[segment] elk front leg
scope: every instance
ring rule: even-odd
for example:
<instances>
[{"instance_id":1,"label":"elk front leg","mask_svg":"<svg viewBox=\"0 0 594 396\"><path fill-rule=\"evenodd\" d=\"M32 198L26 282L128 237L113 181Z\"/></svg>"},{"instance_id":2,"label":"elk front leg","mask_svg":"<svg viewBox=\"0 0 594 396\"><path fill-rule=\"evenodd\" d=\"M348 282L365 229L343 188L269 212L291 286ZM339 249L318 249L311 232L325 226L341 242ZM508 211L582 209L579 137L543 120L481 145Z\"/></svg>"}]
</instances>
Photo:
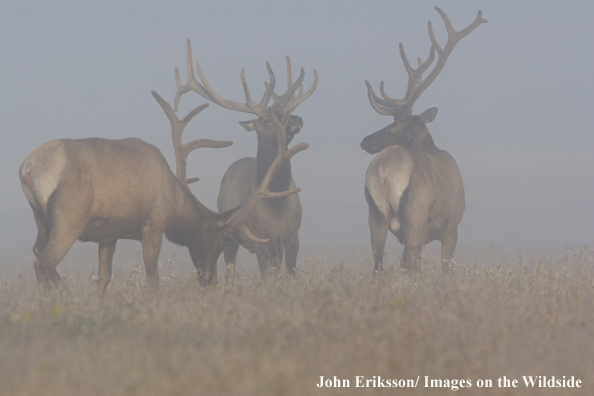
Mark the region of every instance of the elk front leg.
<instances>
[{"instance_id":1,"label":"elk front leg","mask_svg":"<svg viewBox=\"0 0 594 396\"><path fill-rule=\"evenodd\" d=\"M270 269L270 242L268 243L257 243L255 248L259 266L261 273L261 277L264 278Z\"/></svg>"},{"instance_id":2,"label":"elk front leg","mask_svg":"<svg viewBox=\"0 0 594 396\"><path fill-rule=\"evenodd\" d=\"M279 271L282 263L284 252L284 250L281 242L279 241L275 243L271 243L270 252L270 262L272 267L275 271Z\"/></svg>"},{"instance_id":3,"label":"elk front leg","mask_svg":"<svg viewBox=\"0 0 594 396\"><path fill-rule=\"evenodd\" d=\"M144 226L142 233L142 242L143 256L147 278L147 281L150 289L154 291L158 290L159 286L158 265L158 259L162 243L162 232L154 227Z\"/></svg>"},{"instance_id":4,"label":"elk front leg","mask_svg":"<svg viewBox=\"0 0 594 396\"><path fill-rule=\"evenodd\" d=\"M416 245L408 244L405 247L403 255L401 261L401 267L407 270L415 271L419 271L421 266L421 259L422 245L414 244Z\"/></svg>"},{"instance_id":5,"label":"elk front leg","mask_svg":"<svg viewBox=\"0 0 594 396\"><path fill-rule=\"evenodd\" d=\"M285 245L285 261L287 272L292 275L296 275L296 261L298 253L299 247L299 239L297 234Z\"/></svg>"},{"instance_id":6,"label":"elk front leg","mask_svg":"<svg viewBox=\"0 0 594 396\"><path fill-rule=\"evenodd\" d=\"M113 258L115 251L117 240L112 241L104 242L99 243L99 263L98 276L99 280L97 286L97 290L99 294L103 294L112 277L112 264Z\"/></svg>"},{"instance_id":7,"label":"elk front leg","mask_svg":"<svg viewBox=\"0 0 594 396\"><path fill-rule=\"evenodd\" d=\"M232 284L233 282L236 270L236 259L238 251L240 245L234 237L228 237L228 239L226 240L223 253L224 253L224 258L226 265L226 272L225 276L226 284Z\"/></svg>"}]
</instances>

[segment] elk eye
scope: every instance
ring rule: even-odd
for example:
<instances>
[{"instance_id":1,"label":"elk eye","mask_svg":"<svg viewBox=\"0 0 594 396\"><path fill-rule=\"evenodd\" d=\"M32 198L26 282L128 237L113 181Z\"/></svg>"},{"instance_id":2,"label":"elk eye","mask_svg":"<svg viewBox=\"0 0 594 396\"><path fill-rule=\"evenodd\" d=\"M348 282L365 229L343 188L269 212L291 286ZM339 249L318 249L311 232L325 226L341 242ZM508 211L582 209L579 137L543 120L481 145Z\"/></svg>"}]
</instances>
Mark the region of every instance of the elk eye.
<instances>
[{"instance_id":1,"label":"elk eye","mask_svg":"<svg viewBox=\"0 0 594 396\"><path fill-rule=\"evenodd\" d=\"M271 121L272 120L268 118L264 120L265 125L266 124L269 124Z\"/></svg>"}]
</instances>

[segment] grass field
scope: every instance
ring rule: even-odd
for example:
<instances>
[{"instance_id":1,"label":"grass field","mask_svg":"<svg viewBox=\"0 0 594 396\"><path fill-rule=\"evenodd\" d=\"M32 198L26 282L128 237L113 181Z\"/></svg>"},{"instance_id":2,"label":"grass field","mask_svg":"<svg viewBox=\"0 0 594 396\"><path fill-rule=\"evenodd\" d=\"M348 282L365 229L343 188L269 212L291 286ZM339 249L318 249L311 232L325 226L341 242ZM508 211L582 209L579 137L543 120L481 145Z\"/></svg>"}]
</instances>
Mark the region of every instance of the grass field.
<instances>
[{"instance_id":1,"label":"grass field","mask_svg":"<svg viewBox=\"0 0 594 396\"><path fill-rule=\"evenodd\" d=\"M191 272L177 270L173 262L161 269L161 289L155 296L144 289L144 277L137 264L116 272L103 300L97 299L88 276L69 276L65 282L68 292L39 293L32 271L0 278L0 395L296 395L449 394L456 389L451 380L469 380L472 388L460 388L455 392L471 395L594 395L594 259L588 246L560 257L538 257L515 260L498 259L495 263L468 261L445 273L431 260L423 264L423 273L408 275L390 265L382 277L371 277L372 263L351 262L349 258L329 261L309 256L300 263L300 274L290 279L283 273L262 281L256 270L239 273L233 285L202 289ZM549 389L525 387L522 376L572 377L581 381L581 388ZM385 389L356 387L356 375L367 379L418 380L417 388ZM321 376L349 380L350 388L317 388ZM517 388L499 388L497 381L501 377L518 380ZM441 381L442 388L425 388L425 377ZM478 388L479 380L492 380L492 387Z\"/></svg>"}]
</instances>

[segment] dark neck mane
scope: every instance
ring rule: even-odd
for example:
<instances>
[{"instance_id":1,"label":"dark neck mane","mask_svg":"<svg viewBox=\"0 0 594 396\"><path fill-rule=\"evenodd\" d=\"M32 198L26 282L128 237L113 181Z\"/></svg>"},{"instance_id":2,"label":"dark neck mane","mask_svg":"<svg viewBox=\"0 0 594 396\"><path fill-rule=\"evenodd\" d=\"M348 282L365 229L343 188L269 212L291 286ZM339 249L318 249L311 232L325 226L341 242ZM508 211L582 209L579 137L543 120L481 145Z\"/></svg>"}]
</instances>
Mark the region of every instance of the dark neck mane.
<instances>
[{"instance_id":1,"label":"dark neck mane","mask_svg":"<svg viewBox=\"0 0 594 396\"><path fill-rule=\"evenodd\" d=\"M259 186L275 158L277 153L277 144L271 145L260 141L258 142L257 161L257 168L256 181ZM272 179L269 188L270 192L281 192L289 189L292 177L290 161L286 161L281 166ZM267 201L273 208L278 209L283 205L286 198L278 198L276 199L267 199Z\"/></svg>"}]
</instances>

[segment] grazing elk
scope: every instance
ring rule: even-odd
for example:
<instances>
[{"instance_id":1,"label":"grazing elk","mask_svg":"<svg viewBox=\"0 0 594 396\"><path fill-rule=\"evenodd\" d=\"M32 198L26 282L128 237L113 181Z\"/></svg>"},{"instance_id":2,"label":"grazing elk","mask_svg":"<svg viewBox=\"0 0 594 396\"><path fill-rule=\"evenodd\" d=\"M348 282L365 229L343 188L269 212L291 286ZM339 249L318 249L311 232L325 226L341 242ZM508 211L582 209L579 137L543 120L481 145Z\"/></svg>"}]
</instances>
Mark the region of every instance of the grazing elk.
<instances>
[{"instance_id":1,"label":"grazing elk","mask_svg":"<svg viewBox=\"0 0 594 396\"><path fill-rule=\"evenodd\" d=\"M202 84L195 79L193 71L193 62L190 39L187 44L187 66L188 82L183 86L176 68L176 78L178 85L177 103L182 94L192 90L216 104L227 109L255 114L257 119L239 123L247 130L256 132L258 140L257 156L239 159L230 166L222 179L217 202L218 210L222 212L248 202L271 167L279 141L274 126L274 121L291 112L314 92L318 81L317 73L314 69L314 82L306 93L303 88L304 71L302 68L299 78L293 84L292 69L290 58L286 57L287 63L288 89L282 96L274 94L275 78L268 62L267 66L270 78L260 103L256 104L252 101L243 68L240 75L247 103L236 103L220 97L212 88L196 60L196 68ZM244 221L246 228L258 237L269 239L267 243L257 243L245 236L244 230L235 230L227 240L224 250L224 256L228 270L232 273L235 267L235 261L240 244L251 252L256 253L262 275L271 267L277 269L282 263L284 250L287 271L292 274L296 271L296 260L299 247L298 231L300 227L302 212L299 196L295 194L287 197L263 200L257 204ZM270 190L276 193L296 188L292 178L290 161L286 161L275 174L270 184ZM286 145L301 130L303 123L299 116L290 115L286 132ZM273 110L275 117L265 110L271 98L273 99ZM299 94L295 93L299 87Z\"/></svg>"},{"instance_id":2,"label":"grazing elk","mask_svg":"<svg viewBox=\"0 0 594 396\"><path fill-rule=\"evenodd\" d=\"M383 259L387 230L391 231L404 246L401 264L404 269L419 270L422 246L434 240L440 240L442 263L445 269L450 266L457 241L457 227L462 218L465 206L464 188L461 175L455 160L450 154L437 148L426 125L434 119L438 108L431 108L419 115L412 115L412 106L427 87L435 80L458 41L470 33L479 25L486 22L480 10L475 20L462 31L456 32L447 15L440 8L434 7L443 19L448 35L447 42L443 50L435 39L430 21L428 25L429 36L432 44L428 58L424 63L419 59L418 69L411 67L401 42L400 54L409 77L407 90L403 99L393 99L384 92L383 80L380 85L381 99L375 94L369 82L365 81L371 106L380 114L394 117L393 123L363 139L360 147L371 154L378 153L368 167L365 183L365 195L369 208L369 222L375 274L383 269ZM432 64L436 51L438 56L437 64L426 77L421 76Z\"/></svg>"},{"instance_id":3,"label":"grazing elk","mask_svg":"<svg viewBox=\"0 0 594 396\"><path fill-rule=\"evenodd\" d=\"M307 144L298 145L287 151L286 145L279 145L273 164L249 202L220 214L210 211L191 193L188 184L198 179L186 179L186 160L190 152L201 147L226 147L233 143L202 139L182 144L182 131L191 119L209 105L203 105L193 110L180 121L168 103L153 90L152 94L166 113L171 123L176 159L177 177L173 174L161 152L154 146L135 138L112 140L96 138L75 140L63 139L47 142L34 149L26 158L20 168L19 175L23 190L32 208L38 229L38 236L33 250L36 256L35 269L38 282L46 286L50 280L57 286L61 280L56 268L77 239L99 243L98 292L103 293L112 276L112 260L118 239L132 239L141 241L148 283L152 289L157 289L159 282L157 264L163 232L170 241L188 247L191 258L197 270L200 284L214 284L217 280L216 263L224 247L226 237L235 230L242 230L246 236L260 242L266 241L255 237L243 226L243 221L256 204L264 198L284 197L300 191L296 189L274 194L267 189L273 174L284 162L298 152L307 148ZM275 119L274 126L281 141L290 116L286 112L281 122Z\"/></svg>"}]
</instances>

